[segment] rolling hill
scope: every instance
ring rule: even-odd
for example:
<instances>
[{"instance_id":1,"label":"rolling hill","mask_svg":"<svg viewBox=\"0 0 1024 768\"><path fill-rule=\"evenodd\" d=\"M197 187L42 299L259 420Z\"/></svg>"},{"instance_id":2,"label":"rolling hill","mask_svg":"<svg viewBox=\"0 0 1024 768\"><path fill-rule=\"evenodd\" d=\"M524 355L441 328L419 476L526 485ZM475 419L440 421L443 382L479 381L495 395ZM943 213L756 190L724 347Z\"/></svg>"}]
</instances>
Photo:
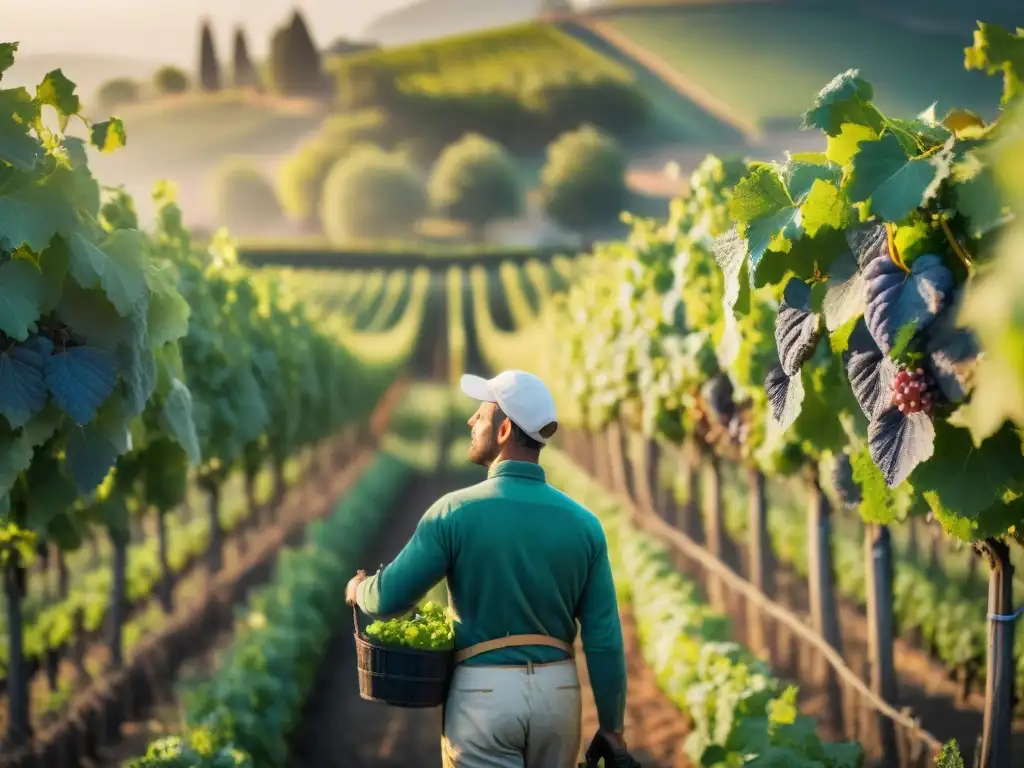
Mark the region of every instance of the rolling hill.
<instances>
[{"instance_id":1,"label":"rolling hill","mask_svg":"<svg viewBox=\"0 0 1024 768\"><path fill-rule=\"evenodd\" d=\"M540 0L418 0L408 5L381 15L365 29L364 36L378 41L385 46L401 45L435 38L464 33L486 28L512 24L534 18L540 6Z\"/></svg>"},{"instance_id":2,"label":"rolling hill","mask_svg":"<svg viewBox=\"0 0 1024 768\"><path fill-rule=\"evenodd\" d=\"M686 0L660 3L623 2L600 9L579 21L610 44L656 71L692 97L735 115L735 123L766 131L795 128L800 114L811 105L816 93L840 73L853 68L874 85L877 105L891 116L911 117L935 102L940 113L952 106L966 107L991 117L998 104L1001 83L997 79L963 69L964 48L972 43L974 9L959 11L956 25L948 17L925 15L922 0L882 3L871 0L857 4L820 0ZM980 0L979 5L992 11L988 18L1007 16L1005 0Z\"/></svg>"}]
</instances>

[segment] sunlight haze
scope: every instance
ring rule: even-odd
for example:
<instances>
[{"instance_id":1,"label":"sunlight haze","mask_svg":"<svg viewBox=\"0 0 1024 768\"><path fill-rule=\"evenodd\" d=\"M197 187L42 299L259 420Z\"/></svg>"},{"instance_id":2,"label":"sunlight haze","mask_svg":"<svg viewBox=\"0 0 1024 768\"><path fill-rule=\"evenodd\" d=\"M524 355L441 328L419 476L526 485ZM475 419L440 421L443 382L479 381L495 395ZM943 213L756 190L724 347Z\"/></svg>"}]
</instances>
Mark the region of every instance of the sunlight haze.
<instances>
[{"instance_id":1,"label":"sunlight haze","mask_svg":"<svg viewBox=\"0 0 1024 768\"><path fill-rule=\"evenodd\" d=\"M100 0L39 0L15 4L7 0L2 38L21 42L20 55L82 54L134 58L193 67L197 52L199 19L209 17L213 24L218 48L227 52L235 25L242 24L248 33L252 54L264 56L272 29L282 23L295 7L303 11L318 45L325 46L340 36L359 37L368 24L379 15L407 4L409 0L374 0L370 3L351 0L307 0L297 3L284 0Z\"/></svg>"}]
</instances>

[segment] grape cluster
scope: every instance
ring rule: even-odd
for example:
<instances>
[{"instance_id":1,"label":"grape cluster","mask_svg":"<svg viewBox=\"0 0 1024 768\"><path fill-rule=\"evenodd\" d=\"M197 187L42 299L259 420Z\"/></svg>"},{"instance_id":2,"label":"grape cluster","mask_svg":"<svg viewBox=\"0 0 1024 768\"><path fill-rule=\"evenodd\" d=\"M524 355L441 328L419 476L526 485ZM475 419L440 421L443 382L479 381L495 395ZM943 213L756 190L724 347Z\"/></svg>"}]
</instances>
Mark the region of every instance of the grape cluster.
<instances>
[{"instance_id":1,"label":"grape cluster","mask_svg":"<svg viewBox=\"0 0 1024 768\"><path fill-rule=\"evenodd\" d=\"M432 601L427 601L409 615L385 621L374 621L365 630L366 635L386 646L414 648L420 650L451 650L454 646L454 632L452 623L444 607Z\"/></svg>"},{"instance_id":2,"label":"grape cluster","mask_svg":"<svg viewBox=\"0 0 1024 768\"><path fill-rule=\"evenodd\" d=\"M923 412L930 417L936 403L937 388L934 379L922 368L902 367L893 379L892 388L892 404L904 415Z\"/></svg>"}]
</instances>

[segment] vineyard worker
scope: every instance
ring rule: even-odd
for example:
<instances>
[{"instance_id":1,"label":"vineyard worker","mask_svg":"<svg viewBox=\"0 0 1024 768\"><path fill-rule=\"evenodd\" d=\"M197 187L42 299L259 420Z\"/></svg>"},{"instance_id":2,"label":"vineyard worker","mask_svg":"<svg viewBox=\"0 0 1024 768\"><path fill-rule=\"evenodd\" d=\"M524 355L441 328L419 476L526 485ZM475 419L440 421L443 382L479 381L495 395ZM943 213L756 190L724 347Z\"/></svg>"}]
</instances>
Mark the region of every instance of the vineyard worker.
<instances>
[{"instance_id":1,"label":"vineyard worker","mask_svg":"<svg viewBox=\"0 0 1024 768\"><path fill-rule=\"evenodd\" d=\"M558 427L553 398L541 379L521 371L505 371L490 380L468 375L461 378L462 392L481 403L468 422L471 432L470 460L489 469L486 481L445 495L425 513L408 544L390 564L368 579L360 573L349 582L345 598L373 618L388 618L407 612L439 581L446 578L457 620L455 624L456 664L444 713L442 748L445 768L575 768L581 740L581 693L572 647L579 621L600 727L616 746L626 749L622 735L626 690L626 672L622 635L605 536L599 522L589 511L547 483L538 455Z\"/></svg>"}]
</instances>

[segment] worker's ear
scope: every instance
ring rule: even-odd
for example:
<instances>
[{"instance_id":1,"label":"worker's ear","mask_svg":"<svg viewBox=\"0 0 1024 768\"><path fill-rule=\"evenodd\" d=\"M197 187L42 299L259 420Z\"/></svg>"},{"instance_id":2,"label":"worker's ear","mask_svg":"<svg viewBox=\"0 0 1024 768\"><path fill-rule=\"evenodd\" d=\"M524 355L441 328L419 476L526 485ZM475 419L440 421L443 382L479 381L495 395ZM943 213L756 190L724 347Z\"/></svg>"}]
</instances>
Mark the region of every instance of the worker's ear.
<instances>
[{"instance_id":1,"label":"worker's ear","mask_svg":"<svg viewBox=\"0 0 1024 768\"><path fill-rule=\"evenodd\" d=\"M499 445L503 444L511 438L512 430L512 422L506 415L502 420L498 426L497 434L496 434Z\"/></svg>"}]
</instances>

